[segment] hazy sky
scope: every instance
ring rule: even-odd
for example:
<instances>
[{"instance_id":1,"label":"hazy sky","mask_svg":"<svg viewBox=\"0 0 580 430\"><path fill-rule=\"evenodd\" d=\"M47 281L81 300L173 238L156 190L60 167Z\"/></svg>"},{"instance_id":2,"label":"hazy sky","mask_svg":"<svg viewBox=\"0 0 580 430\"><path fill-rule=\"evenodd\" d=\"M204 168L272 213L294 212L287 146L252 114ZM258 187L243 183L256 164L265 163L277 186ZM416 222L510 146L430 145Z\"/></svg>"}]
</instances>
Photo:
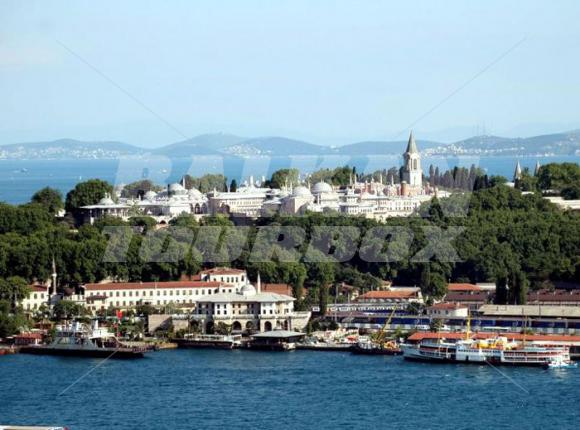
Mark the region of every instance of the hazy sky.
<instances>
[{"instance_id":1,"label":"hazy sky","mask_svg":"<svg viewBox=\"0 0 580 430\"><path fill-rule=\"evenodd\" d=\"M468 1L416 2L286 0L185 1L35 2L3 0L0 4L0 143L47 140L64 137L92 140L119 140L146 146L166 144L202 133L222 131L246 136L283 135L323 144L339 144L357 140L402 138L401 132L462 86L458 92L413 126L418 137L450 140L486 130L488 134L528 135L580 127L579 107L580 93L580 1Z\"/></svg>"}]
</instances>

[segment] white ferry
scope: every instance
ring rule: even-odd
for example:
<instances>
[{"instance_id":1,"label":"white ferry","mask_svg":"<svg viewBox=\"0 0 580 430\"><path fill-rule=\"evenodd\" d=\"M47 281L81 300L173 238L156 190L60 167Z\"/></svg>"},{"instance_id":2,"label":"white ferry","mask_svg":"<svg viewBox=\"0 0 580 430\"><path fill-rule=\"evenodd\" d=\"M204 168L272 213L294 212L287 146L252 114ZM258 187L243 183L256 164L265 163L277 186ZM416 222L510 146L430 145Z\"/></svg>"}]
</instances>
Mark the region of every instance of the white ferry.
<instances>
[{"instance_id":1,"label":"white ferry","mask_svg":"<svg viewBox=\"0 0 580 430\"><path fill-rule=\"evenodd\" d=\"M54 340L49 345L29 345L20 348L20 352L24 353L42 355L52 355L86 357L111 358L142 358L146 348L130 347L125 346L118 341L114 335L104 328L99 328L97 320L94 320L91 327L76 321L69 324L57 326Z\"/></svg>"}]
</instances>

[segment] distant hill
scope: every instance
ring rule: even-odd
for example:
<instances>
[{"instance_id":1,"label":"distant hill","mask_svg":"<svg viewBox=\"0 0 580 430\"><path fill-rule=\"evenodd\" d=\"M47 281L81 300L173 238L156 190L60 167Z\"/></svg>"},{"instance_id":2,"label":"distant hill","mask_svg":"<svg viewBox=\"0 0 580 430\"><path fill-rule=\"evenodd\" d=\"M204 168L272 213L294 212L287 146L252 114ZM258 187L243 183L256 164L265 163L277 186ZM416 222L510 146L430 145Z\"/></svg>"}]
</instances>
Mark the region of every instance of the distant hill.
<instances>
[{"instance_id":1,"label":"distant hill","mask_svg":"<svg viewBox=\"0 0 580 430\"><path fill-rule=\"evenodd\" d=\"M546 155L572 155L580 153L580 132L578 130L568 132L537 136L525 138L509 138L494 136L479 136L473 137L440 147L427 153L441 155L457 154L478 155L535 155L539 156Z\"/></svg>"},{"instance_id":2,"label":"distant hill","mask_svg":"<svg viewBox=\"0 0 580 430\"><path fill-rule=\"evenodd\" d=\"M233 146L245 140L244 138L230 134L220 133L214 134L205 134L172 144L160 147L152 151L154 154L163 155L173 158L178 157L188 157L194 155L220 155L222 150L225 148Z\"/></svg>"},{"instance_id":3,"label":"distant hill","mask_svg":"<svg viewBox=\"0 0 580 430\"><path fill-rule=\"evenodd\" d=\"M175 158L187 158L198 155L208 155L232 157L271 156L284 156L301 155L305 156L336 155L360 156L377 155L401 155L408 141L364 141L337 147L329 147L279 136L248 138L222 133L205 134L151 150L116 141L88 142L70 139L63 139L47 142L37 142L0 145L0 159L93 159L118 158L142 155L148 153ZM580 131L567 132L523 138L508 138L496 136L477 136L449 144L423 140L417 140L419 150L425 155L451 156L464 155L493 156L506 155L511 156L580 155Z\"/></svg>"},{"instance_id":4,"label":"distant hill","mask_svg":"<svg viewBox=\"0 0 580 430\"><path fill-rule=\"evenodd\" d=\"M136 146L121 142L113 141L90 142L71 139L61 139L57 140L44 142L34 142L0 145L0 159L73 159L77 158L90 159L117 158L143 154L145 150Z\"/></svg>"},{"instance_id":5,"label":"distant hill","mask_svg":"<svg viewBox=\"0 0 580 430\"><path fill-rule=\"evenodd\" d=\"M335 152L342 155L364 155L368 154L377 155L401 155L407 146L407 140L403 141L366 141L349 144L335 148ZM424 151L425 149L434 148L445 144L424 140L417 140L417 144L420 151Z\"/></svg>"},{"instance_id":6,"label":"distant hill","mask_svg":"<svg viewBox=\"0 0 580 430\"><path fill-rule=\"evenodd\" d=\"M258 138L248 139L227 147L222 150L224 154L241 156L258 155L277 156L300 155L317 155L328 154L331 152L331 148L297 140L281 137L262 137Z\"/></svg>"}]
</instances>

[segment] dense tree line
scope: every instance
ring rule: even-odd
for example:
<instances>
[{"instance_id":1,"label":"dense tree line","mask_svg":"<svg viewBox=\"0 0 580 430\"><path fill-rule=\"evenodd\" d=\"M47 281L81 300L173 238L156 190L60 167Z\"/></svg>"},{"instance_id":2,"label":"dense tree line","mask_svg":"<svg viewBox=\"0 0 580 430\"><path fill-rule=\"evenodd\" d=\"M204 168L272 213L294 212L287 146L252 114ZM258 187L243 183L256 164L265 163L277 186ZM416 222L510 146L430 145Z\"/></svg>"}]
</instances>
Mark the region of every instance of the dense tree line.
<instances>
[{"instance_id":1,"label":"dense tree line","mask_svg":"<svg viewBox=\"0 0 580 430\"><path fill-rule=\"evenodd\" d=\"M59 206L50 190L45 190L31 203L19 206L0 204L0 292L1 310L10 308L23 289L11 291L9 286L47 281L52 273L52 260L56 264L59 288L103 280L132 281L170 280L197 273L201 268L225 264L246 268L254 279L259 271L264 282L280 282L292 285L296 297L301 298L307 289L306 299L297 301L298 308L317 303L324 308L338 283L344 282L365 291L377 288L383 280L391 280L397 285L418 285L427 296L440 297L445 294L447 281L498 282L498 302L523 303L528 288L538 288L550 281L561 280L578 281L580 274L580 214L558 209L537 193L526 194L497 182L488 181L486 186L471 193L459 193L442 200L434 199L421 207L417 216L390 219L383 223L364 218L342 216L335 213L308 213L303 216L262 218L249 225L246 221L241 228L234 228L236 220L223 217L207 217L198 222L190 215L177 216L167 228L158 229L153 218L136 216L126 221L115 218L104 218L93 224L78 227L53 215ZM92 202L111 188L108 183L80 183L68 195L67 202ZM447 254L430 256L425 260L415 258L434 241L433 234L443 236L455 228L462 229L450 242L454 250L436 250ZM276 228L287 229L283 241L295 245L288 248L272 246L280 235ZM387 255L385 262L368 259L365 255ZM325 227L340 227L340 233L330 230ZM332 256L326 247L329 242L332 246Z\"/></svg>"}]
</instances>

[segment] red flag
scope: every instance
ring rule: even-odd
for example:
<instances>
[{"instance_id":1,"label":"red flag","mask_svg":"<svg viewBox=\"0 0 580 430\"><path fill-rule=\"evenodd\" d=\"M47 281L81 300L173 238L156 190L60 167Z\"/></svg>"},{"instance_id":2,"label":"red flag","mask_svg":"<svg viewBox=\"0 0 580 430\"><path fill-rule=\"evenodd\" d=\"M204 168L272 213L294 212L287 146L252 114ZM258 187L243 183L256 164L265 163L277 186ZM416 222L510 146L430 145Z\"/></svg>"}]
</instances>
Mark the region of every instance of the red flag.
<instances>
[{"instance_id":1,"label":"red flag","mask_svg":"<svg viewBox=\"0 0 580 430\"><path fill-rule=\"evenodd\" d=\"M121 320L123 315L123 311L121 310L117 310L116 314L117 318L120 321Z\"/></svg>"}]
</instances>

